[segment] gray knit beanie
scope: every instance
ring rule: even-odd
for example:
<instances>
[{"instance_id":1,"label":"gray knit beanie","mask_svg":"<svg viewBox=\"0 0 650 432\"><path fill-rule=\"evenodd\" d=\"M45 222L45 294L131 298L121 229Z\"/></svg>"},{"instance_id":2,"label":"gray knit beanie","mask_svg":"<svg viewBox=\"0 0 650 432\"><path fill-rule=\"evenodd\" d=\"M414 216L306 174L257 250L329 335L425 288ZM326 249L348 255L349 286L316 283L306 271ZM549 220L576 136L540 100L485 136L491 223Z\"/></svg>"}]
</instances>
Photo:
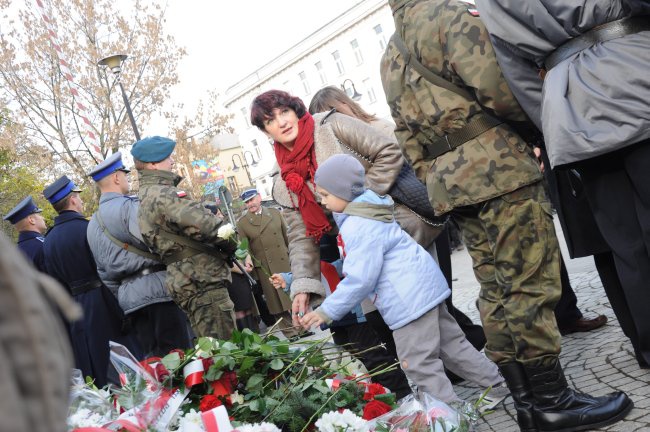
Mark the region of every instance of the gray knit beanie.
<instances>
[{"instance_id":1,"label":"gray knit beanie","mask_svg":"<svg viewBox=\"0 0 650 432\"><path fill-rule=\"evenodd\" d=\"M352 201L359 196L365 191L364 180L365 182L365 170L363 166L357 159L350 155L344 154L338 154L329 158L319 166L315 173L314 181L316 185L326 190L337 197L347 201Z\"/></svg>"}]
</instances>

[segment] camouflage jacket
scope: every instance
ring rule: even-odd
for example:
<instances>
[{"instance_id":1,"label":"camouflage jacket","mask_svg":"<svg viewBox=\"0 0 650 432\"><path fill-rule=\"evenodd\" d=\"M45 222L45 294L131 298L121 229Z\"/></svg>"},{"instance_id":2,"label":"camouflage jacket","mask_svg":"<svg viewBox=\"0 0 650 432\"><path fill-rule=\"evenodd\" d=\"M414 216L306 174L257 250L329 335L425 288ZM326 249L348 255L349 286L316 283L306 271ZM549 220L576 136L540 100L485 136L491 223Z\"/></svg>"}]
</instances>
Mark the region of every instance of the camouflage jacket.
<instances>
[{"instance_id":1,"label":"camouflage jacket","mask_svg":"<svg viewBox=\"0 0 650 432\"><path fill-rule=\"evenodd\" d=\"M532 149L505 123L486 131L477 137L430 161L425 160L423 143L428 143L433 136L442 137L460 129L484 110L504 120L525 121L525 115L508 87L499 67L487 32L479 18L470 13L468 4L453 0L388 0L394 12L396 30L412 54L426 67L436 74L467 90L475 96L475 100L469 100L451 91L432 84L407 65L392 40L388 45L381 62L381 72L384 90L396 125L396 136L406 156L412 163L418 177L427 184L430 198L437 214L443 214L457 207L479 203L512 191L541 179L539 167L532 155Z\"/></svg>"},{"instance_id":2,"label":"camouflage jacket","mask_svg":"<svg viewBox=\"0 0 650 432\"><path fill-rule=\"evenodd\" d=\"M223 221L197 202L186 198L179 198L176 186L182 178L169 171L141 170L139 174L140 185L138 194L140 201L138 219L143 239L150 249L163 258L168 258L188 247L160 235L161 230L201 242L209 246L220 246L225 241L217 237L217 232ZM182 296L186 297L196 293L186 291L188 284L198 288L214 285L223 280L231 280L229 267L222 258L203 253L198 254L168 265L166 285L175 300Z\"/></svg>"}]
</instances>

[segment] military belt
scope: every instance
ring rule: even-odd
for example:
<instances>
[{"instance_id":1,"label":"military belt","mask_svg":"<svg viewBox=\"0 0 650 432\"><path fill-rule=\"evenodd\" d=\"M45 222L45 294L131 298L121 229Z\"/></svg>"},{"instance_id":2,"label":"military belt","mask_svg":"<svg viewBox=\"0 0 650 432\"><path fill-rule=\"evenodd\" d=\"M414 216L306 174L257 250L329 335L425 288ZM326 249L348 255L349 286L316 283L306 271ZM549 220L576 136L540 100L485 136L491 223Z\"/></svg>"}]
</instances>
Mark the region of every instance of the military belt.
<instances>
[{"instance_id":1,"label":"military belt","mask_svg":"<svg viewBox=\"0 0 650 432\"><path fill-rule=\"evenodd\" d=\"M93 290L102 286L104 284L98 279L93 279L93 280L78 282L73 282L70 286L71 295L75 296Z\"/></svg>"},{"instance_id":2,"label":"military belt","mask_svg":"<svg viewBox=\"0 0 650 432\"><path fill-rule=\"evenodd\" d=\"M547 72L563 61L576 54L596 44L644 31L650 31L650 16L635 16L621 19L599 25L580 35L569 40L555 49L544 61Z\"/></svg>"},{"instance_id":3,"label":"military belt","mask_svg":"<svg viewBox=\"0 0 650 432\"><path fill-rule=\"evenodd\" d=\"M472 140L486 131L502 123L501 121L488 115L483 114L474 117L470 122L460 129L442 137L436 137L432 139L430 143L424 143L423 146L426 151L425 161L430 161L458 147L468 141Z\"/></svg>"}]
</instances>

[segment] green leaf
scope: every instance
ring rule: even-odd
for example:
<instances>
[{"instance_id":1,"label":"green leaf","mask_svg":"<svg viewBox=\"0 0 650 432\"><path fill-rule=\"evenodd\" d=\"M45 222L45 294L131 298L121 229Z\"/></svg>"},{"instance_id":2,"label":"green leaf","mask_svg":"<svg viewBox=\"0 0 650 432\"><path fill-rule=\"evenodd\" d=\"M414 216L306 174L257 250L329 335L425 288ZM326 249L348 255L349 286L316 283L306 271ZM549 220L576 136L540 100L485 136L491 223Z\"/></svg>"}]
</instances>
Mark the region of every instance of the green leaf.
<instances>
[{"instance_id":1,"label":"green leaf","mask_svg":"<svg viewBox=\"0 0 650 432\"><path fill-rule=\"evenodd\" d=\"M281 359L277 358L270 362L270 368L274 370L280 370L284 367L284 363Z\"/></svg>"},{"instance_id":2,"label":"green leaf","mask_svg":"<svg viewBox=\"0 0 650 432\"><path fill-rule=\"evenodd\" d=\"M262 412L265 410L266 406L265 402L263 398L259 398L252 401L251 401L249 406L251 410L251 411L258 412Z\"/></svg>"},{"instance_id":3,"label":"green leaf","mask_svg":"<svg viewBox=\"0 0 650 432\"><path fill-rule=\"evenodd\" d=\"M322 366L323 365L325 360L323 355L319 353L314 355L309 358L307 362L309 366L316 367Z\"/></svg>"},{"instance_id":4,"label":"green leaf","mask_svg":"<svg viewBox=\"0 0 650 432\"><path fill-rule=\"evenodd\" d=\"M396 395L393 393L386 393L384 394L379 394L374 396L374 399L385 403L391 406L391 407L395 407L396 405Z\"/></svg>"},{"instance_id":5,"label":"green leaf","mask_svg":"<svg viewBox=\"0 0 650 432\"><path fill-rule=\"evenodd\" d=\"M160 360L163 365L167 370L172 371L176 369L180 366L181 362L181 360L180 356L178 352L174 352L165 356Z\"/></svg>"},{"instance_id":6,"label":"green leaf","mask_svg":"<svg viewBox=\"0 0 650 432\"><path fill-rule=\"evenodd\" d=\"M205 380L210 381L215 381L219 379L220 379L223 374L223 369L222 371L220 367L215 364L214 364L209 367L209 368L205 375Z\"/></svg>"},{"instance_id":7,"label":"green leaf","mask_svg":"<svg viewBox=\"0 0 650 432\"><path fill-rule=\"evenodd\" d=\"M265 356L269 356L273 354L273 348L272 346L267 344L262 344L259 349L261 353Z\"/></svg>"},{"instance_id":8,"label":"green leaf","mask_svg":"<svg viewBox=\"0 0 650 432\"><path fill-rule=\"evenodd\" d=\"M264 376L259 374L255 374L250 377L247 382L246 387L248 390L253 389L257 387L261 387L261 386L265 380Z\"/></svg>"},{"instance_id":9,"label":"green leaf","mask_svg":"<svg viewBox=\"0 0 650 432\"><path fill-rule=\"evenodd\" d=\"M253 357L245 357L242 362L239 369L239 372L243 372L249 369L254 366L255 362L255 358Z\"/></svg>"},{"instance_id":10,"label":"green leaf","mask_svg":"<svg viewBox=\"0 0 650 432\"><path fill-rule=\"evenodd\" d=\"M248 251L246 249L242 249L238 248L235 252L234 254L237 259L240 260L245 260L246 256L248 255Z\"/></svg>"},{"instance_id":11,"label":"green leaf","mask_svg":"<svg viewBox=\"0 0 650 432\"><path fill-rule=\"evenodd\" d=\"M206 337L200 337L197 342L198 348L199 350L207 352L211 352L213 345L213 339Z\"/></svg>"},{"instance_id":12,"label":"green leaf","mask_svg":"<svg viewBox=\"0 0 650 432\"><path fill-rule=\"evenodd\" d=\"M248 252L249 248L249 243L248 239L244 237L240 242L238 246L238 249L244 250Z\"/></svg>"}]
</instances>

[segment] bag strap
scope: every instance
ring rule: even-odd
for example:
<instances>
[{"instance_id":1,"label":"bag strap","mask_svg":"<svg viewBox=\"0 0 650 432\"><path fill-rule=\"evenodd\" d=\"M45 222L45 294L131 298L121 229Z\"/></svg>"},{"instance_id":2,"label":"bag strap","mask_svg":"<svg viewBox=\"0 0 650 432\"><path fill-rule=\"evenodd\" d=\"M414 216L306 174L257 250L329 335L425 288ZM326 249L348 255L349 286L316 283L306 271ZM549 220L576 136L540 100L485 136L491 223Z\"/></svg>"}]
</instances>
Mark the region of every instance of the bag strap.
<instances>
[{"instance_id":1,"label":"bag strap","mask_svg":"<svg viewBox=\"0 0 650 432\"><path fill-rule=\"evenodd\" d=\"M104 223L99 210L95 214L96 219L103 233L115 244L119 247L127 251L146 258L161 262L160 257L147 251L140 249L135 246L125 242L122 242L112 235L109 231Z\"/></svg>"},{"instance_id":2,"label":"bag strap","mask_svg":"<svg viewBox=\"0 0 650 432\"><path fill-rule=\"evenodd\" d=\"M425 160L430 161L447 152L453 150L468 141L475 138L484 132L502 123L502 121L489 115L484 109L482 112L474 117L462 128L442 137L436 136L429 138L431 143L422 143L426 150ZM477 102L475 97L471 93L436 74L430 70L417 60L412 54L396 31L391 38L391 39L407 64L414 69L426 80L436 86L444 88L453 92L469 101Z\"/></svg>"},{"instance_id":3,"label":"bag strap","mask_svg":"<svg viewBox=\"0 0 650 432\"><path fill-rule=\"evenodd\" d=\"M412 54L396 31L391 38L399 52L404 58L406 63L418 72L425 79L435 85L451 91L470 101L475 101L475 97L466 90L441 77L430 70L426 67L414 56Z\"/></svg>"},{"instance_id":4,"label":"bag strap","mask_svg":"<svg viewBox=\"0 0 650 432\"><path fill-rule=\"evenodd\" d=\"M220 248L211 247L192 239L174 234L163 230L160 230L157 234L163 237L186 246L188 249L183 250L165 259L164 261L167 265L198 254L199 253L205 253L209 255L225 259L227 258L225 253Z\"/></svg>"}]
</instances>

